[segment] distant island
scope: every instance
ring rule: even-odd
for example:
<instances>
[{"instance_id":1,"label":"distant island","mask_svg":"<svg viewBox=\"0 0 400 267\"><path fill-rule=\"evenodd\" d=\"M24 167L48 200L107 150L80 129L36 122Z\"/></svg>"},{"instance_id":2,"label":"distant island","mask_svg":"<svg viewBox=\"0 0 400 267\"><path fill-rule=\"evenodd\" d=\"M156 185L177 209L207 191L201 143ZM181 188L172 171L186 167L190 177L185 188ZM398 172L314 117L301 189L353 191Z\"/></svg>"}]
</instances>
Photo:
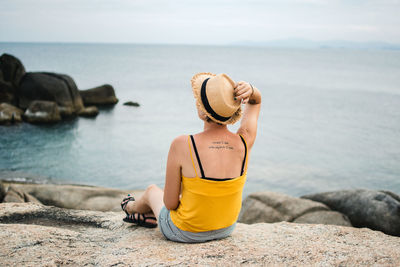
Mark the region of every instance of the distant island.
<instances>
[{"instance_id":1,"label":"distant island","mask_svg":"<svg viewBox=\"0 0 400 267\"><path fill-rule=\"evenodd\" d=\"M239 41L231 43L228 45L239 46L262 47L290 48L307 48L311 49L316 48L337 48L360 49L372 49L395 50L400 50L400 44L389 43L385 42L374 41L368 42L360 42L340 40L316 41L305 39L290 38L288 39L283 39L267 41Z\"/></svg>"}]
</instances>

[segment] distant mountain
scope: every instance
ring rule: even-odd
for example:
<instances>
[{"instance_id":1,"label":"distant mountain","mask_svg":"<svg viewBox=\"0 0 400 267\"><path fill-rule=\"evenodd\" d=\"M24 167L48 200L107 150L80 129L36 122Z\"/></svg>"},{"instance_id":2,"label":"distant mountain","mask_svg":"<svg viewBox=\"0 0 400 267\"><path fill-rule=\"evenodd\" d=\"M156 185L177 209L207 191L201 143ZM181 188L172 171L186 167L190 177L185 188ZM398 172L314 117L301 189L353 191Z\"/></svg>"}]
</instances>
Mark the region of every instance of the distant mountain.
<instances>
[{"instance_id":1,"label":"distant mountain","mask_svg":"<svg viewBox=\"0 0 400 267\"><path fill-rule=\"evenodd\" d=\"M267 47L288 48L340 48L363 49L379 49L400 50L400 44L394 44L383 42L376 42L378 41L370 42L359 42L340 40L319 41L315 41L304 39L282 39L280 40L274 40L262 42L248 41L241 41L230 43L230 45L237 46Z\"/></svg>"}]
</instances>

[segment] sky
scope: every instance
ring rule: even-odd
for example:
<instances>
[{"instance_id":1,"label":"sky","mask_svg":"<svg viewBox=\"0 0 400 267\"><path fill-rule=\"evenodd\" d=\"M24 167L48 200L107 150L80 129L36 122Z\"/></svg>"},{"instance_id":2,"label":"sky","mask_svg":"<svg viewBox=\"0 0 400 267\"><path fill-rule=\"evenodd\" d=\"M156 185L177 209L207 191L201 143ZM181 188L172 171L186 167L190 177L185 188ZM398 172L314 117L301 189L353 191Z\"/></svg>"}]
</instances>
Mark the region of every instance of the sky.
<instances>
[{"instance_id":1,"label":"sky","mask_svg":"<svg viewBox=\"0 0 400 267\"><path fill-rule=\"evenodd\" d=\"M400 44L400 0L266 0L262 1L224 0L205 0L201 1L179 0L0 0L0 42L71 42L134 43L193 44L215 44L220 45L246 41L255 42L297 38L317 41L336 40L343 40L360 42L375 41Z\"/></svg>"}]
</instances>

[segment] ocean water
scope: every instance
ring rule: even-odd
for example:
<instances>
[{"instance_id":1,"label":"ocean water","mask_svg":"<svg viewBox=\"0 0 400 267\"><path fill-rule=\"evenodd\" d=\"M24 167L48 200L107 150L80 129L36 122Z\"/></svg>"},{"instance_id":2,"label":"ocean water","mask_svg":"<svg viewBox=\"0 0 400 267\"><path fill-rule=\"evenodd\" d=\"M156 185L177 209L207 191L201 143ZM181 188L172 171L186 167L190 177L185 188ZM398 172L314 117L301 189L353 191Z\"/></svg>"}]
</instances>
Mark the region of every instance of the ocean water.
<instances>
[{"instance_id":1,"label":"ocean water","mask_svg":"<svg viewBox=\"0 0 400 267\"><path fill-rule=\"evenodd\" d=\"M178 135L195 133L202 131L202 122L198 119L189 81L196 72L228 73L234 80L249 81L261 90L263 98L256 144L251 154L245 195L255 191L269 190L297 196L316 192L354 188L385 189L400 194L400 50L294 49L206 46L112 44L54 44L0 43L0 53L11 53L22 61L28 71L48 71L69 74L82 90L106 83L112 84L120 101L114 108L102 110L95 119L80 118L50 126L23 124L11 126L0 126L0 174L9 174L9 171L28 173L34 176L49 177L55 182L78 183L126 189L143 188L151 182L163 187L166 160L170 142ZM131 100L142 104L139 108L123 106L122 103Z\"/></svg>"}]
</instances>

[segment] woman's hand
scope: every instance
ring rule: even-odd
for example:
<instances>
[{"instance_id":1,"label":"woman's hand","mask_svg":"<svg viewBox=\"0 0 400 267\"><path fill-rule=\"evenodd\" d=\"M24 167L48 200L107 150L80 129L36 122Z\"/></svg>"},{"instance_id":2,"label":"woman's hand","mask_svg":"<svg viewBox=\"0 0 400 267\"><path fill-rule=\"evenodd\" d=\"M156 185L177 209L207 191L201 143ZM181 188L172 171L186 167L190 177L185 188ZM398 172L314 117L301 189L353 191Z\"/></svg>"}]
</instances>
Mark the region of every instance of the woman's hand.
<instances>
[{"instance_id":1,"label":"woman's hand","mask_svg":"<svg viewBox=\"0 0 400 267\"><path fill-rule=\"evenodd\" d=\"M254 94L254 88L248 83L244 81L239 81L238 83L237 81L235 88L234 87L235 100L241 100L243 104L245 104L249 101L250 97Z\"/></svg>"}]
</instances>

